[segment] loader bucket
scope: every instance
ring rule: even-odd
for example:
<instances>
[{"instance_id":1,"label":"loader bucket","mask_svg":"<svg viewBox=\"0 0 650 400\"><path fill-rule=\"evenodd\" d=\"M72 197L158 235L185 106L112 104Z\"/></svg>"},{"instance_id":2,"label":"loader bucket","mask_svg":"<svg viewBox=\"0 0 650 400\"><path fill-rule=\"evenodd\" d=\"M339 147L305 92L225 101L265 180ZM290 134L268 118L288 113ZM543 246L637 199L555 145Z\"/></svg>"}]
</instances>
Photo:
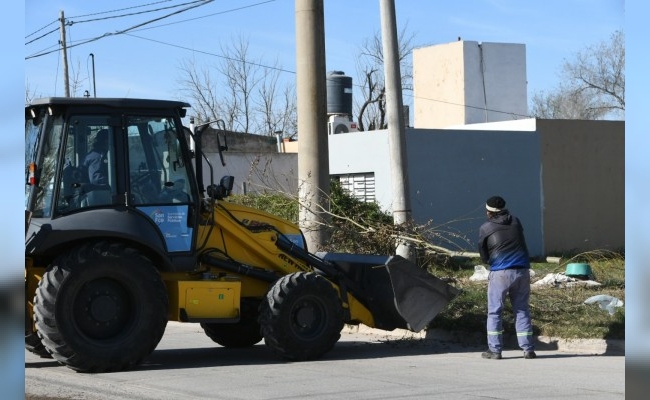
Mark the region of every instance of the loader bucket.
<instances>
[{"instance_id":1,"label":"loader bucket","mask_svg":"<svg viewBox=\"0 0 650 400\"><path fill-rule=\"evenodd\" d=\"M459 294L460 290L435 277L411 262L399 256L360 255L343 253L322 253L315 254L325 261L338 267L346 276L350 292L372 312L376 327L385 330L400 328L418 332L425 328L444 308L452 300Z\"/></svg>"}]
</instances>

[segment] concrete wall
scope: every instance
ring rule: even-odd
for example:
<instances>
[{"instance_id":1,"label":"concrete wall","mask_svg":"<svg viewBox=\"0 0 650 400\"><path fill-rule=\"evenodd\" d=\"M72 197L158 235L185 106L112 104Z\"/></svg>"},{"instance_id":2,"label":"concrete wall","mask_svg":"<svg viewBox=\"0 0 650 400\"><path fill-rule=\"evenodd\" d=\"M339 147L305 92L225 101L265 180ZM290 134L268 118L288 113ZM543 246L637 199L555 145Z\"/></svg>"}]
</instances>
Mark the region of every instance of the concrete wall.
<instances>
[{"instance_id":1,"label":"concrete wall","mask_svg":"<svg viewBox=\"0 0 650 400\"><path fill-rule=\"evenodd\" d=\"M450 244L440 243L452 249L451 243L462 245L464 249L476 250L476 241L479 227L485 220L484 200L493 195L500 195L504 197L511 212L519 217L524 225L527 241L531 255L541 255L543 251L543 232L541 222L540 162L537 148L540 139L532 132L505 132L430 130L414 130L407 133L407 148L413 217L420 224L430 219L444 237L450 240Z\"/></svg>"},{"instance_id":2,"label":"concrete wall","mask_svg":"<svg viewBox=\"0 0 650 400\"><path fill-rule=\"evenodd\" d=\"M465 123L465 88L463 42L413 49L413 82L414 108L413 113L414 117L413 126L417 128L438 128Z\"/></svg>"},{"instance_id":3,"label":"concrete wall","mask_svg":"<svg viewBox=\"0 0 650 400\"><path fill-rule=\"evenodd\" d=\"M226 164L222 166L217 150L216 131L208 130L204 137L204 150L213 168L214 180L217 184L223 175L231 175L235 177L233 194L273 192L280 191L293 194L297 193L298 186L297 169L297 153L278 153L277 141L276 137L231 132L227 132L227 140L220 133L220 140L222 147L227 142L228 150L222 153ZM210 176L207 164L204 169L204 184L207 188L210 183Z\"/></svg>"},{"instance_id":4,"label":"concrete wall","mask_svg":"<svg viewBox=\"0 0 650 400\"><path fill-rule=\"evenodd\" d=\"M225 167L221 165L218 154L212 153L208 154L208 158L213 166L215 183L218 183L220 178L225 175L235 176L233 194L276 192L280 191L294 195L298 193L297 153L236 153L224 152ZM210 177L206 166L204 176L204 186L210 185Z\"/></svg>"},{"instance_id":5,"label":"concrete wall","mask_svg":"<svg viewBox=\"0 0 650 400\"><path fill-rule=\"evenodd\" d=\"M541 221L540 161L537 149L539 140L535 132L515 132L428 130L411 129L406 132L408 167L412 215L417 223L424 224L430 221L440 236L431 239L438 244L453 249L459 246L466 250L475 251L478 228L485 219L484 203L487 198L496 194L502 195L507 201L512 213L519 216L526 229L527 241L532 254L541 255L543 251L543 237ZM375 172L375 187L377 202L386 210L391 211L392 189L388 158L388 132L385 130L330 136L330 174Z\"/></svg>"},{"instance_id":6,"label":"concrete wall","mask_svg":"<svg viewBox=\"0 0 650 400\"><path fill-rule=\"evenodd\" d=\"M474 41L460 41L451 43L413 49L414 128L443 128L455 125L500 121L525 118L527 114L527 89L525 44L493 43L481 43Z\"/></svg>"},{"instance_id":7,"label":"concrete wall","mask_svg":"<svg viewBox=\"0 0 650 400\"><path fill-rule=\"evenodd\" d=\"M598 249L620 250L624 247L625 189L625 178L624 121L537 120L537 129L541 139L542 176L544 217L543 222L546 234L545 249L547 253L562 251L584 251Z\"/></svg>"},{"instance_id":8,"label":"concrete wall","mask_svg":"<svg viewBox=\"0 0 650 400\"><path fill-rule=\"evenodd\" d=\"M464 126L458 129L410 129L406 131L409 182L413 219L422 224L430 221L442 235L437 243L449 248L461 244L465 250L475 251L478 228L485 218L484 203L489 196L499 194L507 200L507 208L522 221L531 255L536 256L555 254L565 251L585 251L597 249L624 249L624 122L614 121L531 120ZM244 193L244 182L248 193L279 190L296 194L298 189L297 153L276 153L271 145L253 152L240 151L229 139L229 146L235 149L224 154L227 165L222 167L216 153L208 153L215 170L215 180L226 174L235 176L235 193ZM388 212L392 207L392 189L389 165L388 132L385 130L329 135L330 175L374 173L376 201ZM206 170L205 183L209 183L209 176Z\"/></svg>"}]
</instances>

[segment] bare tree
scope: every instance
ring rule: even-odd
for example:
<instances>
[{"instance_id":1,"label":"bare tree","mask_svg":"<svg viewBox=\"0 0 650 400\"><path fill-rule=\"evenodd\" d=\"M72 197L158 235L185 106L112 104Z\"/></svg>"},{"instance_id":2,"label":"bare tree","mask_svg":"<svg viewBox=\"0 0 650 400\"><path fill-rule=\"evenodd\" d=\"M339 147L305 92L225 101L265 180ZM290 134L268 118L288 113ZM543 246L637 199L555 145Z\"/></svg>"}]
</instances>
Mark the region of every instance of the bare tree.
<instances>
[{"instance_id":1,"label":"bare tree","mask_svg":"<svg viewBox=\"0 0 650 400\"><path fill-rule=\"evenodd\" d=\"M223 62L217 67L225 79L225 88L227 96L222 99L222 103L225 107L226 112L233 117L231 129L242 132L257 133L252 131L253 119L253 95L262 79L261 64L260 60L253 60L249 59L248 42L245 38L240 37L235 41L233 41L231 47L222 45L221 50L223 57Z\"/></svg>"},{"instance_id":2,"label":"bare tree","mask_svg":"<svg viewBox=\"0 0 650 400\"><path fill-rule=\"evenodd\" d=\"M280 70L276 64L273 69L267 68L261 81L258 87L255 110L259 116L259 125L255 130L261 134L273 135L276 132L281 132L285 135L289 136L297 131L297 115L296 94L293 86L287 85L281 88L280 81Z\"/></svg>"},{"instance_id":3,"label":"bare tree","mask_svg":"<svg viewBox=\"0 0 650 400\"><path fill-rule=\"evenodd\" d=\"M73 65L71 65L72 78L69 80L70 88L70 95L73 97L78 97L84 94L83 93L82 90L87 79L81 76L81 63L79 59L77 59L76 67Z\"/></svg>"},{"instance_id":4,"label":"bare tree","mask_svg":"<svg viewBox=\"0 0 650 400\"><path fill-rule=\"evenodd\" d=\"M623 31L616 31L611 36L609 41L604 41L594 46L590 46L578 53L575 60L564 64L564 72L569 78L577 90L597 98L598 107L606 112L624 113L625 107L625 39Z\"/></svg>"},{"instance_id":5,"label":"bare tree","mask_svg":"<svg viewBox=\"0 0 650 400\"><path fill-rule=\"evenodd\" d=\"M194 60L183 61L179 68L181 75L177 82L183 96L191 102L197 118L201 121L220 119L224 121L227 130L265 135L272 135L277 131L281 131L288 137L296 131L296 97L293 85L288 81L280 79L282 68L277 65L267 65L260 59L249 59L249 44L247 39L239 37L227 45L221 45L222 60L218 65L207 67L198 67Z\"/></svg>"},{"instance_id":6,"label":"bare tree","mask_svg":"<svg viewBox=\"0 0 650 400\"><path fill-rule=\"evenodd\" d=\"M25 104L30 104L33 100L42 96L42 95L36 93L36 91L32 89L28 79L27 81L26 79L25 88Z\"/></svg>"},{"instance_id":7,"label":"bare tree","mask_svg":"<svg viewBox=\"0 0 650 400\"><path fill-rule=\"evenodd\" d=\"M365 40L360 48L357 59L357 73L361 81L362 100L354 103L357 110L357 119L359 130L372 130L386 128L385 90L384 75L384 60L381 34L378 30L371 38ZM407 91L412 90L412 67L410 55L414 47L412 43L414 35L408 34L407 25L398 33L399 57L402 86L402 90Z\"/></svg>"},{"instance_id":8,"label":"bare tree","mask_svg":"<svg viewBox=\"0 0 650 400\"><path fill-rule=\"evenodd\" d=\"M185 101L191 102L193 111L199 122L204 122L219 119L220 114L218 111L219 107L219 103L217 95L217 86L211 75L209 67L198 69L194 60L186 60L181 62L179 69L181 72L181 77L178 81L181 93L185 95Z\"/></svg>"},{"instance_id":9,"label":"bare tree","mask_svg":"<svg viewBox=\"0 0 650 400\"><path fill-rule=\"evenodd\" d=\"M575 90L571 88L561 87L550 93L541 92L534 94L531 100L531 113L535 118L556 119L571 119L594 120L600 119L607 113L603 109L599 107L594 98L582 91Z\"/></svg>"},{"instance_id":10,"label":"bare tree","mask_svg":"<svg viewBox=\"0 0 650 400\"><path fill-rule=\"evenodd\" d=\"M576 54L575 59L564 63L561 75L563 82L558 88L548 93L541 92L534 94L531 100L531 114L536 117L541 118L590 119L624 118L625 104L625 53L624 32L616 31L611 36L609 40L588 47Z\"/></svg>"}]
</instances>

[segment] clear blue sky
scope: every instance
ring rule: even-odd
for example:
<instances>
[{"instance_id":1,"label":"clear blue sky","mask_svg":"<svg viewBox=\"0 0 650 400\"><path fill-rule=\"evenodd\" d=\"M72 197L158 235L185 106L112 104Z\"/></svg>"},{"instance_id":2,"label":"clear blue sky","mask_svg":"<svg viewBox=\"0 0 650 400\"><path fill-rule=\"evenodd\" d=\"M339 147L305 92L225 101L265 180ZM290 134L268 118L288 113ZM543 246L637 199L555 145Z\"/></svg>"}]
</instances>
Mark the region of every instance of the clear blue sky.
<instances>
[{"instance_id":1,"label":"clear blue sky","mask_svg":"<svg viewBox=\"0 0 650 400\"><path fill-rule=\"evenodd\" d=\"M26 0L25 28L25 57L51 52L40 57L28 58L25 63L26 81L31 92L42 96L64 95L63 70L60 53L56 51L59 36L57 29L60 10L73 24L67 28L68 60L71 79L75 73L83 80L83 89L92 93L92 52L95 60L95 83L98 96L178 98L179 63L193 58L199 67L214 66L222 61L220 48L243 36L249 43L249 53L255 62L270 66L279 64L286 79L295 80L295 2L291 0L244 0L214 1L193 9L131 30L126 34L115 33L188 7L176 7L155 12L143 12L188 3L192 0L117 0L109 2L94 2L74 0L42 1ZM541 1L495 0L447 1L395 0L398 30L405 28L414 35L413 44L419 47L456 41L459 36L465 40L484 42L520 43L526 44L529 99L533 92L553 89L559 82L558 75L563 61L587 46L599 43L624 26L624 0L549 0ZM356 56L362 43L380 30L379 1L325 0L326 70L341 70L357 81ZM106 34L111 34L95 41L79 44ZM135 15L113 18L125 14Z\"/></svg>"},{"instance_id":2,"label":"clear blue sky","mask_svg":"<svg viewBox=\"0 0 650 400\"><path fill-rule=\"evenodd\" d=\"M622 27L626 31L627 77L626 135L626 346L630 350L627 357L650 365L650 314L647 309L650 299L650 207L649 162L650 134L647 126L650 59L647 49L650 27L647 20L649 7L644 0L627 0L623 22L623 0L497 1L479 0L454 1L396 0L399 27L408 22L410 30L417 34L416 43L421 46L454 41L459 36L467 40L524 43L527 47L528 80L530 90L550 89L557 84L557 73L562 61L586 45L605 39L614 30ZM24 204L23 115L26 82L43 95L63 95L59 55L53 55L30 61L23 57L57 44L53 35L27 46L25 36L57 19L61 9L69 16L78 16L147 3L134 1L93 2L89 1L28 1L5 3L6 17L1 27L5 45L1 88L0 126L3 138L0 154L3 187L7 188L3 202L5 213L0 238L3 261L0 265L0 285L11 281L20 282L23 277L23 211ZM219 43L233 35L248 35L253 50L265 59L277 60L288 70L294 71L294 0L279 0L239 11L132 33L172 44L218 54ZM100 96L175 97L177 59L193 56L191 52L127 36L107 38L73 49L70 59L85 68L89 52L96 55L97 91ZM379 1L326 0L327 69L353 70L352 56L361 41L379 29ZM19 398L23 390L23 347L20 320L13 326L2 323L0 334L12 329L9 338L0 337L0 349L5 357L0 364L0 385L6 398ZM129 20L116 19L104 26L92 23L73 25L68 40L81 40L132 26L150 17L142 16ZM218 12L256 3L230 0L217 2L160 24ZM215 63L216 58L206 56L206 62ZM155 65L148 69L138 65Z\"/></svg>"}]
</instances>

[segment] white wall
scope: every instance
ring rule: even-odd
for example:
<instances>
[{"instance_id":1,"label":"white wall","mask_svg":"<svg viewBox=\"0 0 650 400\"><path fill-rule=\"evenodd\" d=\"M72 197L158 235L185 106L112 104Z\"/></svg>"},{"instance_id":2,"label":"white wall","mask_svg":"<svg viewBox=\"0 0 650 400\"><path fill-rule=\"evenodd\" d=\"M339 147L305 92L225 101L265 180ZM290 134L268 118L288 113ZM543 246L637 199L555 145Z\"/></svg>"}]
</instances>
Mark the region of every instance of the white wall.
<instances>
[{"instance_id":1,"label":"white wall","mask_svg":"<svg viewBox=\"0 0 650 400\"><path fill-rule=\"evenodd\" d=\"M505 43L481 43L474 41L460 41L420 48L413 50L414 128L443 128L455 125L502 121L525 118L527 114L527 89L525 45Z\"/></svg>"},{"instance_id":2,"label":"white wall","mask_svg":"<svg viewBox=\"0 0 650 400\"><path fill-rule=\"evenodd\" d=\"M222 166L217 153L208 153L208 158L213 167L215 184L219 182L220 178L225 175L235 176L233 194L244 194L244 188L249 193L275 192L280 191L293 194L297 193L298 188L297 159L297 153L266 153L224 152L223 156L227 166ZM210 183L210 178L208 167L204 165L204 183L206 188Z\"/></svg>"}]
</instances>

